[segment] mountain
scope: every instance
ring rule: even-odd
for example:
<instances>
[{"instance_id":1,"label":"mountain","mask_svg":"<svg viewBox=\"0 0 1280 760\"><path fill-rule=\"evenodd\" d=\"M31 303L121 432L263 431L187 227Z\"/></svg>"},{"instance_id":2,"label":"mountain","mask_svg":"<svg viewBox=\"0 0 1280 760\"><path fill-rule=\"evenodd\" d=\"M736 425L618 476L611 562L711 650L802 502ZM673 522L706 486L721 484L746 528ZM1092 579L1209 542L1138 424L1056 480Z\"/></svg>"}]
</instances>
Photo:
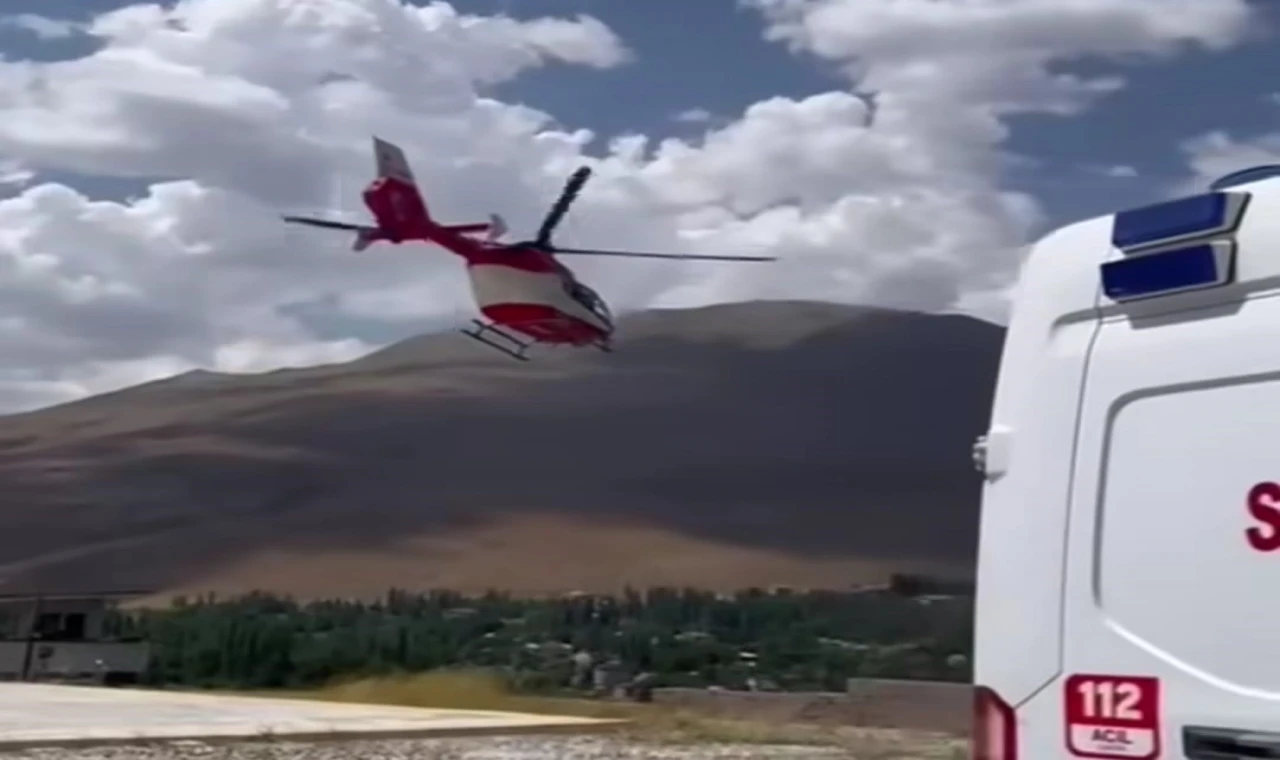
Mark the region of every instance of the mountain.
<instances>
[{"instance_id":1,"label":"mountain","mask_svg":"<svg viewBox=\"0 0 1280 760\"><path fill-rule=\"evenodd\" d=\"M972 571L980 481L970 462L970 445L986 424L1004 331L980 320L804 302L753 302L696 309L648 311L621 320L616 354L546 347L523 365L456 334L415 337L350 363L245 376L197 372L6 419L0 427L0 591L137 587L170 591L268 589L305 594L377 594L390 587L502 588L531 593L647 585L844 587L906 570L966 575Z\"/></svg>"}]
</instances>

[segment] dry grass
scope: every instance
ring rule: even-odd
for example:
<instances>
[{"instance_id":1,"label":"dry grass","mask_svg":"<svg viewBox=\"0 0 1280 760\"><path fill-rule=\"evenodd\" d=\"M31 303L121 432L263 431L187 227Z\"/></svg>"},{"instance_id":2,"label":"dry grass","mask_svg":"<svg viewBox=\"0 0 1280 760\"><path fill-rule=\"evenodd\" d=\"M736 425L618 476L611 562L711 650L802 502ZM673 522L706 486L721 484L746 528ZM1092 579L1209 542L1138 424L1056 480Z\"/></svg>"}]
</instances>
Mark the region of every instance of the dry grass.
<instances>
[{"instance_id":1,"label":"dry grass","mask_svg":"<svg viewBox=\"0 0 1280 760\"><path fill-rule=\"evenodd\" d=\"M481 671L438 671L429 673L370 678L338 683L311 691L254 693L260 696L443 709L486 710L627 720L627 725L607 729L625 744L700 744L799 745L837 747L846 751L849 758L872 760L910 759L953 760L966 757L967 743L945 735L836 725L800 724L754 718L750 721L708 717L692 711L662 705L609 702L512 694L498 675Z\"/></svg>"},{"instance_id":2,"label":"dry grass","mask_svg":"<svg viewBox=\"0 0 1280 760\"><path fill-rule=\"evenodd\" d=\"M315 690L258 692L254 695L352 703L376 704L443 709L503 711L601 718L630 718L631 706L575 699L530 696L513 694L499 675L481 670L443 670L425 673L384 676L337 682Z\"/></svg>"},{"instance_id":3,"label":"dry grass","mask_svg":"<svg viewBox=\"0 0 1280 760\"><path fill-rule=\"evenodd\" d=\"M338 682L313 690L252 692L251 696L442 709L513 712L629 721L632 726L651 723L652 719L670 711L654 706L568 698L531 696L513 693L498 674L482 670L441 670L432 672L374 677Z\"/></svg>"}]
</instances>

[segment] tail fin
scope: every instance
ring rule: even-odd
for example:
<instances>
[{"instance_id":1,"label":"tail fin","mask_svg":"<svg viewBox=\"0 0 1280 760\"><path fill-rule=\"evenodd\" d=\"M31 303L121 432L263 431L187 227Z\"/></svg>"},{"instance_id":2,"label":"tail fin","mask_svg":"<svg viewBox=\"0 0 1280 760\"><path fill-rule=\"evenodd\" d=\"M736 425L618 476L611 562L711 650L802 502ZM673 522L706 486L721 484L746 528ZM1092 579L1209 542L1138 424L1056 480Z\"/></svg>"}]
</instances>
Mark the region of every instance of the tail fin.
<instances>
[{"instance_id":1,"label":"tail fin","mask_svg":"<svg viewBox=\"0 0 1280 760\"><path fill-rule=\"evenodd\" d=\"M508 230L505 220L499 215L491 212L488 233L488 238L490 242L497 242Z\"/></svg>"},{"instance_id":2,"label":"tail fin","mask_svg":"<svg viewBox=\"0 0 1280 760\"><path fill-rule=\"evenodd\" d=\"M373 142L376 164L377 176L381 178L392 178L410 185L416 185L414 177L404 152L400 147L375 136Z\"/></svg>"},{"instance_id":3,"label":"tail fin","mask_svg":"<svg viewBox=\"0 0 1280 760\"><path fill-rule=\"evenodd\" d=\"M391 207L397 209L393 213L399 217L417 217L420 223L431 223L431 218L426 201L417 185L404 152L400 147L375 136L373 143L378 180L387 180L383 191L385 200Z\"/></svg>"}]
</instances>

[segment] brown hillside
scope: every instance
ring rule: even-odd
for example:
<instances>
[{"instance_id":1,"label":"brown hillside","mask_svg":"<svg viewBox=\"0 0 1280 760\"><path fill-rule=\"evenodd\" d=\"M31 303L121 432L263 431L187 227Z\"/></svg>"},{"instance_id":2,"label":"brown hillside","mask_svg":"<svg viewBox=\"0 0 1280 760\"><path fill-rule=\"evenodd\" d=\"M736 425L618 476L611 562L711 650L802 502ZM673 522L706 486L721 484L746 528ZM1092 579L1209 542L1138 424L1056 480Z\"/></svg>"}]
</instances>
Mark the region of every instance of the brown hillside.
<instances>
[{"instance_id":1,"label":"brown hillside","mask_svg":"<svg viewBox=\"0 0 1280 760\"><path fill-rule=\"evenodd\" d=\"M0 575L8 589L112 587L271 589L307 594L379 592L390 586L504 587L528 592L674 583L720 587L771 583L842 586L902 569L941 568L967 573L974 554L979 477L971 469L968 447L986 423L1003 330L963 316L932 316L797 302L759 302L692 310L647 312L622 320L618 354L543 349L530 364L516 363L454 334L417 337L348 364L247 376L195 373L5 420L0 433Z\"/></svg>"}]
</instances>

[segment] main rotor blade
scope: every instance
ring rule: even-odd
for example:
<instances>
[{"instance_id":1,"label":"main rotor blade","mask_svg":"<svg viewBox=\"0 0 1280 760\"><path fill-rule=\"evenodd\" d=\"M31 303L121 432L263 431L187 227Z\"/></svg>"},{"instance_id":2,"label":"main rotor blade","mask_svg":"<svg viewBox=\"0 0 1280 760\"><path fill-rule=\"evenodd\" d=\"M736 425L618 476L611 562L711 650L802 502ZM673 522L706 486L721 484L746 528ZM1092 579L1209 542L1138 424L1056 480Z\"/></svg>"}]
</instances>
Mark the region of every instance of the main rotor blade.
<instances>
[{"instance_id":1,"label":"main rotor blade","mask_svg":"<svg viewBox=\"0 0 1280 760\"><path fill-rule=\"evenodd\" d=\"M537 233L536 242L542 246L549 246L552 234L565 215L591 175L591 167L583 166L573 172L561 193L544 219Z\"/></svg>"},{"instance_id":2,"label":"main rotor blade","mask_svg":"<svg viewBox=\"0 0 1280 760\"><path fill-rule=\"evenodd\" d=\"M589 255L647 258L688 260L731 261L776 261L778 257L768 256L727 256L688 254L624 251L568 248L557 248L552 249L556 254Z\"/></svg>"},{"instance_id":3,"label":"main rotor blade","mask_svg":"<svg viewBox=\"0 0 1280 760\"><path fill-rule=\"evenodd\" d=\"M349 230L355 231L356 230L366 229L367 225L362 225L336 221L303 217L291 216L283 216L282 219L287 222L295 223L330 229Z\"/></svg>"}]
</instances>

